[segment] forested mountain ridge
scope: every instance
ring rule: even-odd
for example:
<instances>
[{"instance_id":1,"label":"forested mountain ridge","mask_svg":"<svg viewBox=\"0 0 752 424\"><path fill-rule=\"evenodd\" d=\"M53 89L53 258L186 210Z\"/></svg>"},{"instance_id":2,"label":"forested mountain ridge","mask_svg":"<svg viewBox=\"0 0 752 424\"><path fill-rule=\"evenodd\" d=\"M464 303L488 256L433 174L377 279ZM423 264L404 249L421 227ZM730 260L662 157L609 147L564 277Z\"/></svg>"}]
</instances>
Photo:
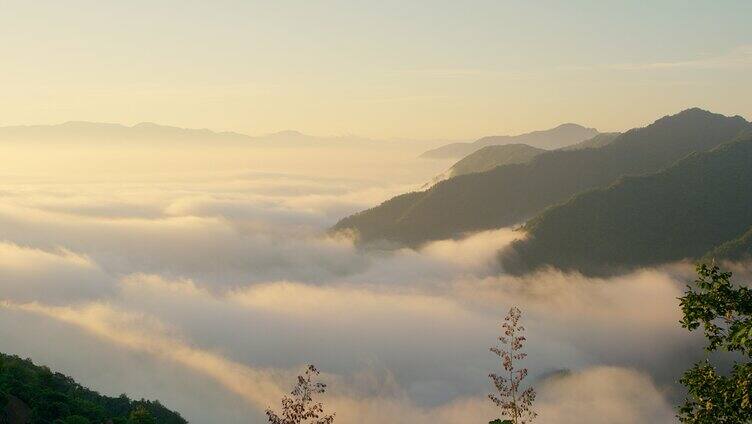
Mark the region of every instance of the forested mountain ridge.
<instances>
[{"instance_id":1,"label":"forested mountain ridge","mask_svg":"<svg viewBox=\"0 0 752 424\"><path fill-rule=\"evenodd\" d=\"M549 266L564 270L573 270L588 275L605 275L683 259L697 260L719 246L711 255L737 258L737 252L749 245L750 233L740 237L752 224L752 170L752 137L723 145L711 151L694 153L666 169L650 175L623 178L609 187L580 194L564 204L550 208L526 224L527 239L515 242L500 255L502 265L507 272L518 274Z\"/></svg>"},{"instance_id":2,"label":"forested mountain ridge","mask_svg":"<svg viewBox=\"0 0 752 424\"><path fill-rule=\"evenodd\" d=\"M500 166L486 172L463 175L443 181L424 191L401 195L378 206L343 219L333 227L333 231L346 231L354 233L362 244L383 240L402 245L416 246L428 241L460 236L467 232L491 229L517 224L531 218L550 206L564 202L577 193L610 185L625 175L637 175L654 172L671 164L692 152L705 151L732 140L751 128L750 123L738 116L729 117L694 108L658 120L646 127L628 131L600 149L560 150L542 153L528 163Z\"/></svg>"},{"instance_id":3,"label":"forested mountain ridge","mask_svg":"<svg viewBox=\"0 0 752 424\"><path fill-rule=\"evenodd\" d=\"M161 424L183 424L188 422L178 414L164 407L158 401L132 400L123 394L116 398L104 396L81 386L71 378L59 373L52 372L49 368L35 365L30 360L0 353L0 423L6 424L53 424L99 424L103 423L126 424L156 423Z\"/></svg>"}]
</instances>

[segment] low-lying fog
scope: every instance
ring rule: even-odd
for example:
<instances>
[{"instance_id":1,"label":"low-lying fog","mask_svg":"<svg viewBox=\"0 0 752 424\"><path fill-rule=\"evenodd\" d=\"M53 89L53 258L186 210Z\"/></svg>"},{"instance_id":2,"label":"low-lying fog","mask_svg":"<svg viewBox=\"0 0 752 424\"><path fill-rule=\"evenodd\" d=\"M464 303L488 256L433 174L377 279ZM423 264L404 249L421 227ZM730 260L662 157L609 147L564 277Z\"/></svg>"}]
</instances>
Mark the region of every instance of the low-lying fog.
<instances>
[{"instance_id":1,"label":"low-lying fog","mask_svg":"<svg viewBox=\"0 0 752 424\"><path fill-rule=\"evenodd\" d=\"M275 407L305 363L316 363L330 389L323 399L340 423L484 423L499 415L485 396L492 390L487 374L500 366L487 348L495 343L499 322L512 304L522 308L528 339L528 368L539 395L536 405L542 424L672 422L679 374L700 354L701 341L680 328L677 298L693 276L691 264L678 264L602 281L551 271L522 278L506 277L494 261L496 251L519 235L510 229L474 234L462 240L435 242L417 251L364 252L345 240L323 234L337 219L423 184L450 164L415 159L420 149L192 149L127 150L20 147L1 149L5 162L0 197L0 351L26 357L72 376L80 383L107 394L157 398L195 423L264 423L264 408Z\"/></svg>"}]
</instances>

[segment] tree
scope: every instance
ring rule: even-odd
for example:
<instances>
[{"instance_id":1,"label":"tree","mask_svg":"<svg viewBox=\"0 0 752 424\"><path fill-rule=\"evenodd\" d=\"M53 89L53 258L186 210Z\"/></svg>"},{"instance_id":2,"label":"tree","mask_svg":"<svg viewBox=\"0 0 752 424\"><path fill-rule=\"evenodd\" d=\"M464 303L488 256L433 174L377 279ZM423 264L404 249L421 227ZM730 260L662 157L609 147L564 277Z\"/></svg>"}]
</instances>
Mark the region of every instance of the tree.
<instances>
[{"instance_id":1,"label":"tree","mask_svg":"<svg viewBox=\"0 0 752 424\"><path fill-rule=\"evenodd\" d=\"M270 409L265 410L270 424L300 424L304 423L317 424L329 424L333 423L335 414L325 415L323 409L322 402L314 403L313 398L314 394L321 394L325 392L326 385L322 383L313 381L314 377L319 375L319 372L314 365L308 365L304 376L298 376L298 382L291 392L291 396L284 396L281 401L282 407L282 414L280 416Z\"/></svg>"},{"instance_id":2,"label":"tree","mask_svg":"<svg viewBox=\"0 0 752 424\"><path fill-rule=\"evenodd\" d=\"M526 358L527 354L522 351L525 340L524 328L519 322L522 314L519 308L512 307L502 323L503 335L498 338L501 344L490 348L490 351L500 357L504 373L500 374L493 373L489 375L498 393L489 394L489 398L500 408L503 416L511 419L506 421L496 420L500 423L523 424L531 422L537 415L532 409L536 394L532 386L521 391L521 384L529 372L526 368L516 369L515 362Z\"/></svg>"},{"instance_id":3,"label":"tree","mask_svg":"<svg viewBox=\"0 0 752 424\"><path fill-rule=\"evenodd\" d=\"M145 406L138 406L131 412L128 423L131 424L156 424L157 422L153 416Z\"/></svg>"},{"instance_id":4,"label":"tree","mask_svg":"<svg viewBox=\"0 0 752 424\"><path fill-rule=\"evenodd\" d=\"M730 272L721 272L718 266L701 264L697 268L698 277L695 288L689 286L684 296L679 299L683 314L681 325L692 332L701 326L708 341L706 352L722 351L733 352L741 356L746 362L736 362L726 375L721 374L707 358L686 371L680 382L687 387L688 395L684 404L679 409L679 418L681 422L694 424L739 423L752 422L752 365L749 360L752 355L752 292L748 287L732 285Z\"/></svg>"}]
</instances>

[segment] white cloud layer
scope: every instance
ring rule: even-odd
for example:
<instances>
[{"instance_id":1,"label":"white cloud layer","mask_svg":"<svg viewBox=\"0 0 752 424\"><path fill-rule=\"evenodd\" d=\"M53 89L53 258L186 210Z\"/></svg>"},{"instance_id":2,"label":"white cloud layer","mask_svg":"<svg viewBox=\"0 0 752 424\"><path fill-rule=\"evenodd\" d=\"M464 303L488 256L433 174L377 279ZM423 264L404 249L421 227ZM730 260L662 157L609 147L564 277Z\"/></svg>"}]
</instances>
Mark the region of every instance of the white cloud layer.
<instances>
[{"instance_id":1,"label":"white cloud layer","mask_svg":"<svg viewBox=\"0 0 752 424\"><path fill-rule=\"evenodd\" d=\"M512 304L525 311L531 380L539 392L540 423L591 423L672 422L677 376L695 357L699 341L679 329L677 299L692 271L683 263L602 281L550 270L519 279L502 274L494 253L520 235L508 229L479 233L458 241L437 241L417 251L361 252L347 240L327 238L322 231L338 218L404 189L404 181L375 181L355 175L351 180L330 177L219 170L201 177L143 180L120 178L58 185L30 178L0 186L0 351L27 356L72 375L83 384L110 394L157 397L195 422L263 423L263 408L276 405L304 363L317 363L331 389L324 399L342 423L445 423L486 422L498 414L484 396L491 390L487 374L498 366L487 347L494 343L500 320ZM435 171L414 176L418 184Z\"/></svg>"}]
</instances>

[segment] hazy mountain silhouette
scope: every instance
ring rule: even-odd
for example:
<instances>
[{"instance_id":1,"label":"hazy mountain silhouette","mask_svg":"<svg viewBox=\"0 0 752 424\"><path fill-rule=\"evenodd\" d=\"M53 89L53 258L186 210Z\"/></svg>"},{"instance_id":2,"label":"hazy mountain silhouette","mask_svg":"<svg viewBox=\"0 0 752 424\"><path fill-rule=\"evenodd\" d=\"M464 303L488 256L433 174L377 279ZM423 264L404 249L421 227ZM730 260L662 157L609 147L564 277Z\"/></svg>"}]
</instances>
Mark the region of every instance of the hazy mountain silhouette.
<instances>
[{"instance_id":1,"label":"hazy mountain silhouette","mask_svg":"<svg viewBox=\"0 0 752 424\"><path fill-rule=\"evenodd\" d=\"M416 245L432 240L456 237L468 232L503 227L523 222L552 205L563 202L578 193L611 184L623 176L655 172L692 152L709 150L736 137L750 128L750 124L740 116L728 117L695 108L670 116L663 117L647 127L631 130L617 137L610 143L598 149L561 150L542 153L528 163L499 166L487 172L462 175L439 183L428 190L400 195L378 206L343 219L333 227L333 231L347 231L356 234L361 242L385 240L399 244Z\"/></svg>"},{"instance_id":2,"label":"hazy mountain silhouette","mask_svg":"<svg viewBox=\"0 0 752 424\"><path fill-rule=\"evenodd\" d=\"M527 163L540 154L548 151L523 144L507 144L503 145L494 145L483 147L460 160L449 169L433 179L422 188L427 189L439 182L456 176L488 171L498 166L513 164L520 164ZM559 149L563 150L576 150L588 148L597 148L605 146L618 137L621 133L601 133L590 139Z\"/></svg>"},{"instance_id":3,"label":"hazy mountain silhouette","mask_svg":"<svg viewBox=\"0 0 752 424\"><path fill-rule=\"evenodd\" d=\"M423 187L428 188L441 181L454 177L467 174L487 171L502 165L526 163L541 153L547 151L523 144L509 144L507 145L495 145L483 147L467 156L456 163L446 171L437 176Z\"/></svg>"},{"instance_id":4,"label":"hazy mountain silhouette","mask_svg":"<svg viewBox=\"0 0 752 424\"><path fill-rule=\"evenodd\" d=\"M566 123L548 130L536 131L514 136L491 136L482 138L471 143L451 143L423 153L420 157L429 158L460 158L468 155L484 147L494 145L523 144L542 149L556 149L577 143L593 137L598 134L597 130L570 123Z\"/></svg>"},{"instance_id":5,"label":"hazy mountain silhouette","mask_svg":"<svg viewBox=\"0 0 752 424\"><path fill-rule=\"evenodd\" d=\"M383 141L354 136L333 136L327 137L313 136L290 130L259 136L251 136L234 132L219 132L206 129L190 129L145 122L130 126L118 124L80 121L72 121L61 124L52 125L8 126L0 128L0 143L21 143L25 144L50 143L94 144L98 146L130 146L181 145L254 147L359 147L380 148L390 144L397 145L396 141ZM427 144L436 144L429 142L415 142Z\"/></svg>"},{"instance_id":6,"label":"hazy mountain silhouette","mask_svg":"<svg viewBox=\"0 0 752 424\"><path fill-rule=\"evenodd\" d=\"M16 141L21 142L91 142L108 143L126 141L130 142L155 140L188 142L193 141L246 143L254 141L253 137L242 134L230 132L216 132L206 129L190 129L161 125L145 122L130 126L118 124L80 121L70 121L62 124L50 125L13 126L0 127L0 142Z\"/></svg>"},{"instance_id":7,"label":"hazy mountain silhouette","mask_svg":"<svg viewBox=\"0 0 752 424\"><path fill-rule=\"evenodd\" d=\"M752 181L752 138L728 143L708 152L693 153L665 170L649 175L623 178L609 187L580 194L564 204L550 208L524 226L529 238L514 243L500 256L505 270L514 273L528 272L544 266L552 266L565 270L574 270L591 275L607 274L684 259L698 259L716 246L721 246L711 252L712 256L736 259L749 250L752 232L741 235L752 226L752 186L746 182Z\"/></svg>"},{"instance_id":8,"label":"hazy mountain silhouette","mask_svg":"<svg viewBox=\"0 0 752 424\"><path fill-rule=\"evenodd\" d=\"M486 146L462 159L452 166L450 177L472 173L488 171L498 166L512 164L526 163L547 150L537 148L523 144L509 144L507 145L498 145Z\"/></svg>"}]
</instances>

